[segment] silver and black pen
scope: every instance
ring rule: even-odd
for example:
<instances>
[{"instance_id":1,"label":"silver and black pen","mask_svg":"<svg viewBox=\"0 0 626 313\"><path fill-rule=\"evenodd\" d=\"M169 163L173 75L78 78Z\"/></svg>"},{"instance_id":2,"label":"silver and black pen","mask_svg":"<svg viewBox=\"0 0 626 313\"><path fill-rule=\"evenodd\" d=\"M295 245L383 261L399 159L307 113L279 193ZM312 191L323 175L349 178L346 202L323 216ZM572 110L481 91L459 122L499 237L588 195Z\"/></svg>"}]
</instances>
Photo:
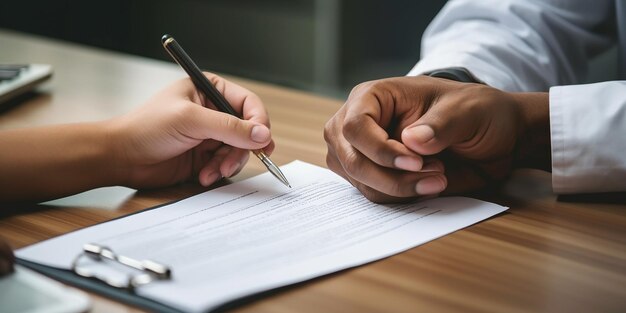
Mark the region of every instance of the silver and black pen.
<instances>
[{"instance_id":1,"label":"silver and black pen","mask_svg":"<svg viewBox=\"0 0 626 313\"><path fill-rule=\"evenodd\" d=\"M201 92L221 111L237 117L242 118L232 107L219 91L212 84L201 71L195 63L182 48L172 36L166 34L162 38L162 44L165 49L170 55L185 71L190 77L197 89ZM284 175L280 170L261 149L257 150L252 151L262 162L273 175L286 186L291 187L288 181Z\"/></svg>"}]
</instances>

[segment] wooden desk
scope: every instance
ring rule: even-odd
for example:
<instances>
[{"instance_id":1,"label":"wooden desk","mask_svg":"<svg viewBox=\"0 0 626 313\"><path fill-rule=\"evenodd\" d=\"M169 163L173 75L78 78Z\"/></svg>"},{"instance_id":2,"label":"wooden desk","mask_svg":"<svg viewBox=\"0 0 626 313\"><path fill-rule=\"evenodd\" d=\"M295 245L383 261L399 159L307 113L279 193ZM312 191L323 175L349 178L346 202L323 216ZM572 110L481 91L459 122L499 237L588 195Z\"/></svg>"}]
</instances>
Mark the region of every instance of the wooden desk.
<instances>
[{"instance_id":1,"label":"wooden desk","mask_svg":"<svg viewBox=\"0 0 626 313\"><path fill-rule=\"evenodd\" d=\"M626 204L560 203L551 192L549 174L537 171L519 171L503 188L501 193L482 198L511 207L507 213L387 259L292 287L232 309L239 312L605 312L626 312ZM162 62L63 43L0 30L0 62L49 63L55 67L54 77L41 94L29 98L22 104L0 114L0 129L55 123L103 119L124 113L173 80L185 76L176 66ZM267 106L271 116L273 134L278 148L272 157L279 165L297 159L324 166L326 146L321 135L324 124L342 102L275 86L231 78L258 94ZM138 192L117 210L100 210L92 208L56 208L40 207L31 212L0 219L0 235L8 240L13 248L19 248L69 231L203 191L199 186L190 184L163 189ZM134 312L138 310L93 294L95 301L94 312ZM244 179L263 171L262 164L252 159L236 180Z\"/></svg>"}]
</instances>

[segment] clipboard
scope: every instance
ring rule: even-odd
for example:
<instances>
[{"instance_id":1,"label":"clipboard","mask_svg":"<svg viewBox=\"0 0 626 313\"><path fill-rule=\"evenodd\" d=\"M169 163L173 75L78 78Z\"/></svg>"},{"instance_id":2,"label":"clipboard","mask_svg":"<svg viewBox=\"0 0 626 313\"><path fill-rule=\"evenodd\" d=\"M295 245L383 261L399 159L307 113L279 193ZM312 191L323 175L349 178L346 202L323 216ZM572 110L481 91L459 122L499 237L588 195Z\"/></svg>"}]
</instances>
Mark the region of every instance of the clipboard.
<instances>
[{"instance_id":1,"label":"clipboard","mask_svg":"<svg viewBox=\"0 0 626 313\"><path fill-rule=\"evenodd\" d=\"M92 279L79 275L71 270L66 270L44 265L26 260L16 257L15 262L21 265L59 281L85 290L93 292L111 299L151 311L169 313L183 313L184 311L179 310L161 303L138 295L131 291L114 287L100 280ZM108 222L162 207L181 201L187 198L176 200L144 209L136 212L89 226L88 227Z\"/></svg>"},{"instance_id":2,"label":"clipboard","mask_svg":"<svg viewBox=\"0 0 626 313\"><path fill-rule=\"evenodd\" d=\"M327 170L302 162L297 161L282 167L287 172L298 172L297 188L290 192L277 188L275 179L267 173L172 203L158 210L146 209L137 214L85 228L16 251L16 255L23 258L20 263L60 280L129 304L155 311L172 312L184 311L215 312L238 306L278 289L391 256L453 232L505 211L506 207L474 199L458 197L440 198L414 203L385 206L369 202L344 180ZM136 289L137 296L73 274L72 261L82 253L81 246L90 241L108 245L124 254L139 259L148 257L173 266L173 280ZM99 274L121 282L136 272L108 264L102 265L91 261L80 264ZM350 227L356 223L363 226L357 229Z\"/></svg>"},{"instance_id":3,"label":"clipboard","mask_svg":"<svg viewBox=\"0 0 626 313\"><path fill-rule=\"evenodd\" d=\"M160 303L137 295L124 290L112 287L102 282L89 279L80 276L68 270L64 270L55 268L17 258L16 263L36 271L54 279L73 286L96 293L114 300L118 301L152 311L168 313L181 313L181 311Z\"/></svg>"}]
</instances>

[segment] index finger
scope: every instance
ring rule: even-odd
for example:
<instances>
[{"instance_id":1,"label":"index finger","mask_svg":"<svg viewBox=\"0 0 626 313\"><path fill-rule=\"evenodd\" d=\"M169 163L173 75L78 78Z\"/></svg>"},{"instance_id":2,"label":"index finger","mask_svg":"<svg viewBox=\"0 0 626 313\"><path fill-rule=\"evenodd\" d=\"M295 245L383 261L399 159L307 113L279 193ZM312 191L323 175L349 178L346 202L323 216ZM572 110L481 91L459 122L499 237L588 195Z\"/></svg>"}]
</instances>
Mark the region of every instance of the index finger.
<instances>
[{"instance_id":1,"label":"index finger","mask_svg":"<svg viewBox=\"0 0 626 313\"><path fill-rule=\"evenodd\" d=\"M343 128L343 134L346 140L356 149L369 159L378 164L385 167L414 171L418 171L422 168L423 162L422 157L406 147L403 143L390 137L388 132L381 123L383 112L386 109L393 113L393 99L388 99L383 96L376 95L375 91L360 94L348 99L347 108ZM383 106L391 106L391 108L386 108Z\"/></svg>"}]
</instances>

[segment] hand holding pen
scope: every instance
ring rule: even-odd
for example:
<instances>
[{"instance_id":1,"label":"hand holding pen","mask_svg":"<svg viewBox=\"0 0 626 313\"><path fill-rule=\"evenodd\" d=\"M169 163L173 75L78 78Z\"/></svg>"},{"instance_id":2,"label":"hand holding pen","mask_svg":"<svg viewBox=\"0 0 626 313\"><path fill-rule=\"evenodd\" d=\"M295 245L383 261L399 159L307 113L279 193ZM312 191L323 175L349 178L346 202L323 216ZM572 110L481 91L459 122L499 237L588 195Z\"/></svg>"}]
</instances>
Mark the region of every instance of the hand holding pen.
<instances>
[{"instance_id":1,"label":"hand holding pen","mask_svg":"<svg viewBox=\"0 0 626 313\"><path fill-rule=\"evenodd\" d=\"M0 132L0 142L12 149L0 149L0 184L4 187L0 191L0 203L34 203L67 196L91 189L106 186L127 186L135 189L158 188L189 181L197 181L204 186L209 186L223 177L231 177L241 170L248 160L251 150L261 149L269 155L274 147L269 127L269 118L262 102L254 93L232 82L213 74L204 74L224 92L225 98L247 118L243 119L204 107L205 101L189 78L177 80L155 94L142 105L123 115L103 121L86 122L7 130Z\"/></svg>"},{"instance_id":2,"label":"hand holding pen","mask_svg":"<svg viewBox=\"0 0 626 313\"><path fill-rule=\"evenodd\" d=\"M236 117L242 118L243 116L235 111L228 101L224 97L207 78L200 70L193 60L187 54L177 42L174 38L169 35L163 35L162 40L163 46L170 55L185 71L190 77L192 81L200 93L221 111ZM282 172L269 158L262 149L257 149L252 151L273 175L282 183L286 186L291 187L288 181Z\"/></svg>"}]
</instances>

